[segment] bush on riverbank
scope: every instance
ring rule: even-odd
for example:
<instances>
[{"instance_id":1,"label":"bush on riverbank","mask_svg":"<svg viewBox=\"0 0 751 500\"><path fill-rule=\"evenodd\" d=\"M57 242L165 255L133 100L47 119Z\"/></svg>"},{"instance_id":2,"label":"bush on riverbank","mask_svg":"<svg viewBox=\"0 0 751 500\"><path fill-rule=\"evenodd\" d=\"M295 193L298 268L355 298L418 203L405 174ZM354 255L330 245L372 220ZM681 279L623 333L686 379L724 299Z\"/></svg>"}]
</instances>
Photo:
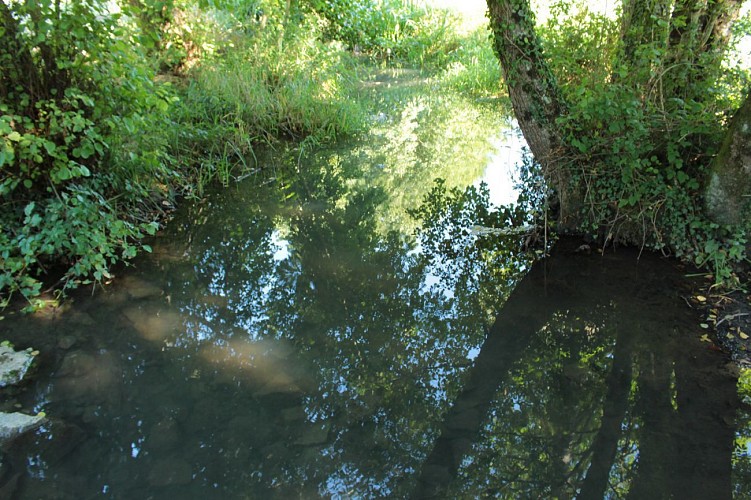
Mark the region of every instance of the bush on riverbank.
<instances>
[{"instance_id":1,"label":"bush on riverbank","mask_svg":"<svg viewBox=\"0 0 751 500\"><path fill-rule=\"evenodd\" d=\"M65 288L84 282L107 280L112 263L135 256L143 236L155 231L146 200L174 175L164 157L163 128L168 124L163 114L171 102L169 91L155 84L152 71L144 62L138 47L126 42L131 34L121 15L107 13L100 2L79 2L63 7L56 1L0 3L0 69L0 199L3 206L0 217L0 300L18 292L30 299L41 292L40 276L48 267L62 263L67 269L59 285Z\"/></svg>"},{"instance_id":2,"label":"bush on riverbank","mask_svg":"<svg viewBox=\"0 0 751 500\"><path fill-rule=\"evenodd\" d=\"M286 39L273 31L241 42L222 58L192 70L180 92L180 101L174 108L174 118L178 126L173 129L173 151L181 164L187 167L194 190L200 193L206 183L216 179L226 185L232 177L253 168L253 147L260 143L271 143L280 138L311 143L324 143L355 134L364 127L365 113L356 91L357 78L355 61L337 45L322 43L316 36L315 26L311 24L300 31L306 34Z\"/></svg>"}]
</instances>

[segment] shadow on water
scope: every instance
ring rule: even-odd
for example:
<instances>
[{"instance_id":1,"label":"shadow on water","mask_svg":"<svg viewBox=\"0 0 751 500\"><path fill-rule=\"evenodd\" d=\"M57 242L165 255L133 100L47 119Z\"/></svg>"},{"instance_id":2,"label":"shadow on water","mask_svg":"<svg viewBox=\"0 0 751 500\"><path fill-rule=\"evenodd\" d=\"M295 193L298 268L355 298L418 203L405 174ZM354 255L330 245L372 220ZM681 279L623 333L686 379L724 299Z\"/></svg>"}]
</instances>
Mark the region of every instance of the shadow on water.
<instances>
[{"instance_id":1,"label":"shadow on water","mask_svg":"<svg viewBox=\"0 0 751 500\"><path fill-rule=\"evenodd\" d=\"M441 424L439 436L421 469L415 498L493 496L508 498L732 498L732 463L735 434L733 424L738 403L734 376L722 356L700 341L701 329L681 298L690 294L682 272L660 259L625 249L606 256L577 254L571 241L560 241L550 259L537 262L510 295L491 328L462 389Z\"/></svg>"},{"instance_id":2,"label":"shadow on water","mask_svg":"<svg viewBox=\"0 0 751 500\"><path fill-rule=\"evenodd\" d=\"M749 489L747 449L735 449L736 376L725 368L722 356L702 341L697 319L682 298L691 291L682 271L669 262L628 250L588 255L574 253L568 240L560 242L550 258L533 264L518 236L493 236L475 230L478 225L501 227L525 222L517 209L489 210L489 194L480 188L456 193L428 181L428 172L407 174L397 169L401 161L417 161L432 132L424 134L408 114L397 121L415 128L414 158L380 159L366 147L317 153L312 159L274 155L301 167L299 175L249 181L185 207L152 244L154 249L103 291L78 293L71 307L53 314L3 320L2 335L21 347L32 345L41 351L39 372L24 389L5 393L0 409L44 410L51 418L46 426L3 447L0 469L0 498L370 498L374 497L627 498L726 498ZM402 213L428 194L417 236L404 228L418 226ZM483 174L483 165L467 165L467 186ZM738 435L749 432L739 422Z\"/></svg>"}]
</instances>

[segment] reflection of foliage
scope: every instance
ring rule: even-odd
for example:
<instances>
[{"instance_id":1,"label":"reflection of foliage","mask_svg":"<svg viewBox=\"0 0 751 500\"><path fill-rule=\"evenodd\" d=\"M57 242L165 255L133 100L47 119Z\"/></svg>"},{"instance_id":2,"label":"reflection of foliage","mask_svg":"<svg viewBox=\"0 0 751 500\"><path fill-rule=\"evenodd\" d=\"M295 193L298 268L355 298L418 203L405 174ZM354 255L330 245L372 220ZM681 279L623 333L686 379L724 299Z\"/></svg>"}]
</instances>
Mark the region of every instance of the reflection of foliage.
<instances>
[{"instance_id":1,"label":"reflection of foliage","mask_svg":"<svg viewBox=\"0 0 751 500\"><path fill-rule=\"evenodd\" d=\"M439 260L428 247L416 252L409 233L383 232L373 214L392 199L379 185L366 185L357 180L363 167L335 152L318 151L315 156L301 156L300 175L279 177L276 187L267 183L260 191L243 186L226 194L218 204L213 198L196 205L185 221L175 220L173 236L186 241L187 264L171 263L169 296L186 313L188 332L175 343L191 351L197 345L235 345L240 338L254 342L277 341L293 348L297 365L315 367L315 388L305 396L305 412L330 428L331 439L318 451L328 464L298 460L292 447L278 459L288 463L284 475L302 482L317 484L331 493L357 492L362 495L407 494L411 483L403 482L424 458L436 425L449 400L458 390L470 351L482 343L487 325L487 315L474 298L482 293L487 307L494 309L518 273L518 265L499 241L479 243L477 258L487 259L470 264L472 274L461 282L450 278L434 264ZM470 219L449 220L451 216L424 220L425 231L439 233L438 225L466 225ZM279 477L279 460L253 466L269 477ZM485 189L470 195L473 210L488 202ZM285 257L276 255L280 244L287 248ZM468 290L461 287L477 279ZM504 271L491 271L498 264ZM156 255L164 255L157 244Z\"/></svg>"},{"instance_id":2,"label":"reflection of foliage","mask_svg":"<svg viewBox=\"0 0 751 500\"><path fill-rule=\"evenodd\" d=\"M746 498L751 497L751 425L749 425L751 418L748 409L751 402L751 369L746 368L742 370L738 383L738 391L742 401L746 406L746 410L739 413L738 420L740 424L736 427L739 429L736 435L733 456L733 474L734 478L733 482L734 488L733 494L735 498Z\"/></svg>"},{"instance_id":3,"label":"reflection of foliage","mask_svg":"<svg viewBox=\"0 0 751 500\"><path fill-rule=\"evenodd\" d=\"M383 188L391 196L391 202L381 207L378 216L385 228L412 228L414 223L404 216L408 210L416 208L436 178L444 178L448 187L464 187L471 184L483 175L493 148L491 140L509 126L498 111L489 106L483 106L450 92L440 97L431 94L429 86L424 84L425 96L413 98L414 89L404 90L395 79L393 90L380 93L373 104L379 120L373 128L367 143L358 150L372 162L371 172L365 172L367 180Z\"/></svg>"},{"instance_id":4,"label":"reflection of foliage","mask_svg":"<svg viewBox=\"0 0 751 500\"><path fill-rule=\"evenodd\" d=\"M188 495L202 488L223 496L294 497L339 496L404 498L413 495L437 442L459 433L461 455L451 454L457 469L444 475L452 497L574 497L600 462L601 491L622 497L637 491L635 485L674 487L673 475L698 492L727 490L732 434L723 422L732 410L732 381L713 365L719 354L689 341L691 331L672 308L681 292L671 275L646 254L636 267L634 253L622 259L554 252L550 260L529 264L512 237L481 237L471 231L473 224L496 226L526 221L522 208L491 210L484 188L450 191L439 183L417 213L422 217L417 243L401 232L382 233L372 215L389 193L358 181L359 168L334 154L300 158L300 175L255 180L198 203L176 218L165 236L155 241L153 259L137 263L141 282L162 275L156 293L133 290L133 300L111 300L97 319L109 330L112 317L121 343L124 404L101 407L103 423L86 447L111 458L112 475L134 477L121 491L128 497L144 497L153 464L177 461L195 471ZM153 312L146 325L170 330L168 341L144 344L132 331L138 312ZM50 465L47 481L54 481L60 467L74 470L91 455L74 451L64 465ZM143 448L144 452L124 462L111 453L115 449ZM179 443L160 447L160 429L171 428ZM524 266L530 270L510 293ZM707 418L706 408L724 412Z\"/></svg>"},{"instance_id":5,"label":"reflection of foliage","mask_svg":"<svg viewBox=\"0 0 751 500\"><path fill-rule=\"evenodd\" d=\"M444 480L446 497L484 497L619 498L627 495L639 498L729 497L732 429L723 419L732 419L735 391L732 377L717 370L720 356L704 348L697 338L685 338L690 325L677 317L680 300L676 292L665 295L659 289L676 285L659 283L669 273L656 274L650 263L641 262L638 278L628 266L608 263L609 274L602 274L599 259L557 253L546 263L537 263L515 289L497 319L468 377L476 381L475 370L480 369L489 388L470 387L461 393L456 403L471 401L476 409L490 405L482 424L456 432L463 419L449 421L440 439L445 443L477 435L470 450L452 472L457 474L453 481ZM708 417L706 408L725 408L722 418ZM663 325L672 323L681 334L673 338ZM528 329L523 323L546 321L544 327ZM488 345L494 345L491 357L483 357ZM453 419L464 414L452 411ZM676 272L670 279L681 279ZM431 464L442 463L438 457Z\"/></svg>"},{"instance_id":6,"label":"reflection of foliage","mask_svg":"<svg viewBox=\"0 0 751 500\"><path fill-rule=\"evenodd\" d=\"M524 235L490 236L477 233L477 228L513 228L521 226L528 222L528 216L520 206L493 207L489 200L489 193L486 186L447 190L443 180L437 180L433 188L425 198L423 205L411 212L412 216L421 221L421 227L417 232L421 248L430 260L431 270L441 281L457 291L459 303L469 307L487 308L485 313L494 316L496 311L489 307L492 303L497 306L499 297L505 297L519 278L519 271L530 266L531 258L523 249Z\"/></svg>"},{"instance_id":7,"label":"reflection of foliage","mask_svg":"<svg viewBox=\"0 0 751 500\"><path fill-rule=\"evenodd\" d=\"M537 335L524 353L524 358L511 369L507 380L492 407L490 416L482 430L482 435L460 469L457 495L480 495L487 491L504 498L544 497L549 498L573 498L586 471L587 459L597 427L605 391L605 377L610 367L613 337L602 330L608 311L601 307L596 313L598 323L591 323L573 315L559 314ZM492 467L494 474L487 475L488 467Z\"/></svg>"}]
</instances>

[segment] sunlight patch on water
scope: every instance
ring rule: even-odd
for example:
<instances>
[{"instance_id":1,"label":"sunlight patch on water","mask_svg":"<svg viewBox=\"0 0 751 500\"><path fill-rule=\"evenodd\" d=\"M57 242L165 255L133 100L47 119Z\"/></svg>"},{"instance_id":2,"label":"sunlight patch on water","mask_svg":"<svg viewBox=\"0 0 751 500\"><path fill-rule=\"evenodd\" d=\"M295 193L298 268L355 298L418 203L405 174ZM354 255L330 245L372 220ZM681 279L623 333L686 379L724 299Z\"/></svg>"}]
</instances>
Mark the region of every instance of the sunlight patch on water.
<instances>
[{"instance_id":1,"label":"sunlight patch on water","mask_svg":"<svg viewBox=\"0 0 751 500\"><path fill-rule=\"evenodd\" d=\"M514 120L511 128L507 129L497 138L493 140L493 151L489 156L489 162L480 181L486 184L489 190L491 203L497 206L508 205L516 202L519 193L515 186L514 176L517 169L517 164L521 161L523 149L526 144Z\"/></svg>"},{"instance_id":2,"label":"sunlight patch on water","mask_svg":"<svg viewBox=\"0 0 751 500\"><path fill-rule=\"evenodd\" d=\"M292 360L293 349L284 343L270 339L264 339L253 341L242 339L232 339L222 344L206 344L200 348L199 357L221 372L221 376L229 376L234 380L245 380L260 388L261 393L265 394L276 393L303 393L300 383L301 378L297 372L299 365Z\"/></svg>"},{"instance_id":3,"label":"sunlight patch on water","mask_svg":"<svg viewBox=\"0 0 751 500\"><path fill-rule=\"evenodd\" d=\"M273 260L279 262L286 260L290 256L289 247L289 241L282 237L281 232L276 228L271 234L271 247L273 251Z\"/></svg>"},{"instance_id":4,"label":"sunlight patch on water","mask_svg":"<svg viewBox=\"0 0 751 500\"><path fill-rule=\"evenodd\" d=\"M177 336L177 332L182 331L183 319L178 312L164 308L149 305L147 306L135 306L124 309L123 314L131 323L140 336L145 339L154 342L164 342L172 340Z\"/></svg>"}]
</instances>

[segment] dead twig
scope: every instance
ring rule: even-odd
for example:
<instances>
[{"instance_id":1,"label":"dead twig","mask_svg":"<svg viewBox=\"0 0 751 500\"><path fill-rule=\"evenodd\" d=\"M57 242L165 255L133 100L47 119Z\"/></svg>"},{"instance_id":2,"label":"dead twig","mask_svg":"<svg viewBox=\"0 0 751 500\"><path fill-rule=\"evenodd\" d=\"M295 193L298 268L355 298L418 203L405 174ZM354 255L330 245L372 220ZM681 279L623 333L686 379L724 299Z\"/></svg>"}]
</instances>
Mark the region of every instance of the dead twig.
<instances>
[{"instance_id":1,"label":"dead twig","mask_svg":"<svg viewBox=\"0 0 751 500\"><path fill-rule=\"evenodd\" d=\"M723 322L731 320L736 318L739 317L751 315L751 313L736 313L738 314L727 315L715 324L715 328L716 327L723 323Z\"/></svg>"}]
</instances>

